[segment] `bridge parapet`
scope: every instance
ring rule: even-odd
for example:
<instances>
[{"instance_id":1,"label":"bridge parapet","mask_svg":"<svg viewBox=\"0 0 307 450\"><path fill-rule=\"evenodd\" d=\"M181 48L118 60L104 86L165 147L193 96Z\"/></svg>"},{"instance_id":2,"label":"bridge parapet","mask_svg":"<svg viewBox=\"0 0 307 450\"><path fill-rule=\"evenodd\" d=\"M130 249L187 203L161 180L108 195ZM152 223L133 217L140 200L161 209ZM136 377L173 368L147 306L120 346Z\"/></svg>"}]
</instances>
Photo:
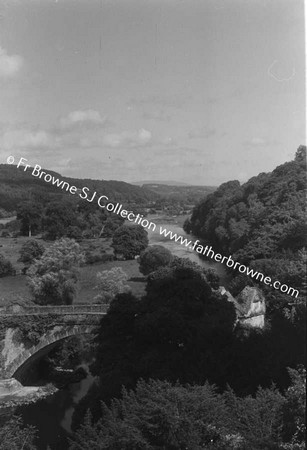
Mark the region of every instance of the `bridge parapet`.
<instances>
[{"instance_id":1,"label":"bridge parapet","mask_svg":"<svg viewBox=\"0 0 307 450\"><path fill-rule=\"evenodd\" d=\"M103 315L107 313L108 307L107 305L99 304L88 304L84 305L59 305L37 306L24 306L14 305L10 307L0 309L0 316L19 315L43 315L47 314L62 315L71 315L94 314L101 314Z\"/></svg>"},{"instance_id":2,"label":"bridge parapet","mask_svg":"<svg viewBox=\"0 0 307 450\"><path fill-rule=\"evenodd\" d=\"M70 305L48 306L25 306L18 308L2 308L0 311L0 324L2 319L4 326L4 334L0 343L0 378L10 378L18 371L23 369L38 357L48 351L60 341L74 335L85 334L90 334L94 335L96 328L102 317L106 315L108 308L106 305L98 304L90 305ZM39 334L37 342L30 347L24 337L20 335L20 327L23 322L32 324L31 320L36 325L35 332Z\"/></svg>"}]
</instances>

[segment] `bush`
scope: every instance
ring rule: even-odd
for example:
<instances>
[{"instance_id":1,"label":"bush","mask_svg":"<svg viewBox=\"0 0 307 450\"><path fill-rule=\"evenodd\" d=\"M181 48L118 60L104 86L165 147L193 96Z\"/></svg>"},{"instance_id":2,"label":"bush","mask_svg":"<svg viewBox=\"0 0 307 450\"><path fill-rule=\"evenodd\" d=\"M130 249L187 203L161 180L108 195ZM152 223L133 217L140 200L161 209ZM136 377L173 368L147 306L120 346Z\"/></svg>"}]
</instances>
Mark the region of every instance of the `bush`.
<instances>
[{"instance_id":1,"label":"bush","mask_svg":"<svg viewBox=\"0 0 307 450\"><path fill-rule=\"evenodd\" d=\"M11 262L7 259L1 254L0 255L0 277L8 276L13 274L14 272L13 266L12 266Z\"/></svg>"},{"instance_id":2,"label":"bush","mask_svg":"<svg viewBox=\"0 0 307 450\"><path fill-rule=\"evenodd\" d=\"M127 275L121 267L115 267L110 270L107 270L97 273L98 284L94 289L99 291L99 294L95 298L96 301L100 301L109 304L114 297L118 294L127 292L131 289L126 283L128 279Z\"/></svg>"},{"instance_id":3,"label":"bush","mask_svg":"<svg viewBox=\"0 0 307 450\"><path fill-rule=\"evenodd\" d=\"M67 237L71 239L76 239L74 240L78 241L82 240L82 231L76 226L70 226L67 228L66 235Z\"/></svg>"},{"instance_id":4,"label":"bush","mask_svg":"<svg viewBox=\"0 0 307 450\"><path fill-rule=\"evenodd\" d=\"M83 256L80 251L80 246L73 240L63 238L52 245L44 254L40 260L36 260L28 271L30 288L34 296L36 302L40 304L71 304L76 291L78 278L78 268L84 260Z\"/></svg>"},{"instance_id":5,"label":"bush","mask_svg":"<svg viewBox=\"0 0 307 450\"><path fill-rule=\"evenodd\" d=\"M114 248L115 256L121 256L126 259L133 259L143 251L148 245L148 234L146 230L140 225L135 226L131 226L123 225L116 230L113 236L112 247Z\"/></svg>"},{"instance_id":6,"label":"bush","mask_svg":"<svg viewBox=\"0 0 307 450\"><path fill-rule=\"evenodd\" d=\"M21 248L20 253L20 261L28 265L30 265L35 259L39 259L42 255L44 253L45 249L44 245L38 241L34 239L33 240L29 240L24 243Z\"/></svg>"},{"instance_id":7,"label":"bush","mask_svg":"<svg viewBox=\"0 0 307 450\"><path fill-rule=\"evenodd\" d=\"M151 273L164 266L168 266L171 262L173 258L172 253L166 248L160 245L154 245L149 247L141 253L139 260L138 260L140 267L139 266L140 271L143 275L147 275Z\"/></svg>"}]
</instances>

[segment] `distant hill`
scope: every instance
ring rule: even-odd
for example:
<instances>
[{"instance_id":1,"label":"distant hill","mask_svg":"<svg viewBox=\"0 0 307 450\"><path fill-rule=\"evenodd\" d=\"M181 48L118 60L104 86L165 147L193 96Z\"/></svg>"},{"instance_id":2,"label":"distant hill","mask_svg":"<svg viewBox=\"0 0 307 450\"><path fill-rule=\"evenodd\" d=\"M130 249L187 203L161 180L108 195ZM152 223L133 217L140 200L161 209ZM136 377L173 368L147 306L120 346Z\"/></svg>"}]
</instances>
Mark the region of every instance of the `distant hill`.
<instances>
[{"instance_id":1,"label":"distant hill","mask_svg":"<svg viewBox=\"0 0 307 450\"><path fill-rule=\"evenodd\" d=\"M25 173L21 167L17 170L17 166L5 164L0 164L0 211L4 210L9 213L15 211L18 204L29 199L45 200L51 195L66 196L75 197L64 191L48 183L42 179L40 179L31 175L31 168ZM110 201L120 202L144 205L160 197L157 193L145 187L141 187L120 181L112 181L85 179L71 178L63 176L55 172L46 169L42 169L48 173L61 180L67 181L71 185L81 188L85 186L89 188L91 192L97 192L108 197ZM3 211L1 215L6 215Z\"/></svg>"},{"instance_id":2,"label":"distant hill","mask_svg":"<svg viewBox=\"0 0 307 450\"><path fill-rule=\"evenodd\" d=\"M131 184L139 186L148 185L160 185L177 186L188 186L189 184L177 181L164 181L158 180L160 181L152 180L145 180L147 181L142 181L132 182Z\"/></svg>"},{"instance_id":3,"label":"distant hill","mask_svg":"<svg viewBox=\"0 0 307 450\"><path fill-rule=\"evenodd\" d=\"M143 185L143 187L157 194L167 200L171 200L171 199L184 202L186 204L194 205L204 198L209 194L215 191L217 187L209 186L203 186L181 185L174 185L151 183L153 184L147 183L149 184Z\"/></svg>"}]
</instances>

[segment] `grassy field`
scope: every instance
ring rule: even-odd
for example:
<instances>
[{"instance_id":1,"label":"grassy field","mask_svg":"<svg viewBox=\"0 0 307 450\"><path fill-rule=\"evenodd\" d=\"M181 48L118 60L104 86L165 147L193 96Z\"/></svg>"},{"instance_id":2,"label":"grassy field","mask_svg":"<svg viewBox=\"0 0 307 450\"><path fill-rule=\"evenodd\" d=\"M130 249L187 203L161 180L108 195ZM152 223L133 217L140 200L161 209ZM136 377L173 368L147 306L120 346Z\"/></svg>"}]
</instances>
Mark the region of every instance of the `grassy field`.
<instances>
[{"instance_id":1,"label":"grassy field","mask_svg":"<svg viewBox=\"0 0 307 450\"><path fill-rule=\"evenodd\" d=\"M27 240L32 239L27 237L21 236L22 237L15 238L5 237L7 238L0 237L0 254L1 254L11 261L12 264L15 269L22 269L24 266L24 264L18 261L20 254L20 250L22 246ZM2 280L1 278L0 284ZM43 242L42 240L39 241ZM44 244L45 246L45 241Z\"/></svg>"},{"instance_id":2,"label":"grassy field","mask_svg":"<svg viewBox=\"0 0 307 450\"><path fill-rule=\"evenodd\" d=\"M139 270L139 264L134 260L129 261L116 261L92 264L84 266L80 268L80 281L77 295L74 302L79 304L82 303L92 303L98 292L92 288L97 284L96 273L105 270L109 270L114 267L121 267L127 274L129 279L128 283L134 295L139 296L143 295L145 291L145 280ZM0 278L0 307L12 304L27 304L31 302L31 295L27 283L27 278L23 275ZM18 261L20 254L20 249L24 242L30 238L24 237L16 238L0 238L0 253L10 260L16 269L22 269L24 264ZM81 246L83 250L92 249L96 246L102 246L106 254L110 254L112 250L110 246L110 239L99 239L99 241L91 240L82 241ZM41 241L46 247L50 246L52 242Z\"/></svg>"},{"instance_id":3,"label":"grassy field","mask_svg":"<svg viewBox=\"0 0 307 450\"><path fill-rule=\"evenodd\" d=\"M146 286L145 279L139 271L139 266L136 260L129 261L115 261L92 265L88 265L81 268L80 272L80 289L74 303L88 303L93 302L93 298L99 293L92 288L97 284L96 273L105 270L109 270L114 267L121 267L125 271L129 278L128 283L134 295L141 296L145 293L145 288Z\"/></svg>"}]
</instances>

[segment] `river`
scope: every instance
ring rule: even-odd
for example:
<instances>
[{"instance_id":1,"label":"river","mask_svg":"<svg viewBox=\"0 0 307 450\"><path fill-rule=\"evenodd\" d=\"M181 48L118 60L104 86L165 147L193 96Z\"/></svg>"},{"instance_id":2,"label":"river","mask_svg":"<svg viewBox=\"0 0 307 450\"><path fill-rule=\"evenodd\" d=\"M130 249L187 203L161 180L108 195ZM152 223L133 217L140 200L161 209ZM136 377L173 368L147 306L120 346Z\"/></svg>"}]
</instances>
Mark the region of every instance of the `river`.
<instances>
[{"instance_id":1,"label":"river","mask_svg":"<svg viewBox=\"0 0 307 450\"><path fill-rule=\"evenodd\" d=\"M48 445L54 450L67 450L66 438L71 430L71 421L76 405L87 392L94 381L94 379L88 370L88 365L84 363L82 366L86 369L88 373L87 377L80 382L70 384L65 388L60 390L53 395L36 403L19 407L17 413L21 414L25 423L36 426L39 431L39 440L38 445L39 450L46 450ZM180 216L177 218L162 217L157 215L149 215L148 219L156 224L156 231L148 230L149 245L162 245L170 250L174 255L184 258L188 258L192 261L196 262L205 268L214 268L217 272L221 280L220 284L227 286L227 275L224 267L219 263L208 261L201 259L196 252L186 249L186 247L160 235L159 230L160 226L180 235L189 240L193 241L197 238L187 234L183 231L182 226L185 217Z\"/></svg>"},{"instance_id":2,"label":"river","mask_svg":"<svg viewBox=\"0 0 307 450\"><path fill-rule=\"evenodd\" d=\"M202 258L201 259L198 253L182 245L177 243L165 236L161 236L159 231L161 227L176 233L189 241L195 241L197 238L184 232L182 227L184 220L189 216L167 217L162 217L158 215L151 215L146 218L157 225L156 226L155 230L148 230L149 245L161 245L167 248L175 255L182 258L188 258L192 261L197 263L206 269L211 268L216 271L220 278L220 284L227 287L229 281L229 277L226 272L225 267L220 263L209 261Z\"/></svg>"}]
</instances>

